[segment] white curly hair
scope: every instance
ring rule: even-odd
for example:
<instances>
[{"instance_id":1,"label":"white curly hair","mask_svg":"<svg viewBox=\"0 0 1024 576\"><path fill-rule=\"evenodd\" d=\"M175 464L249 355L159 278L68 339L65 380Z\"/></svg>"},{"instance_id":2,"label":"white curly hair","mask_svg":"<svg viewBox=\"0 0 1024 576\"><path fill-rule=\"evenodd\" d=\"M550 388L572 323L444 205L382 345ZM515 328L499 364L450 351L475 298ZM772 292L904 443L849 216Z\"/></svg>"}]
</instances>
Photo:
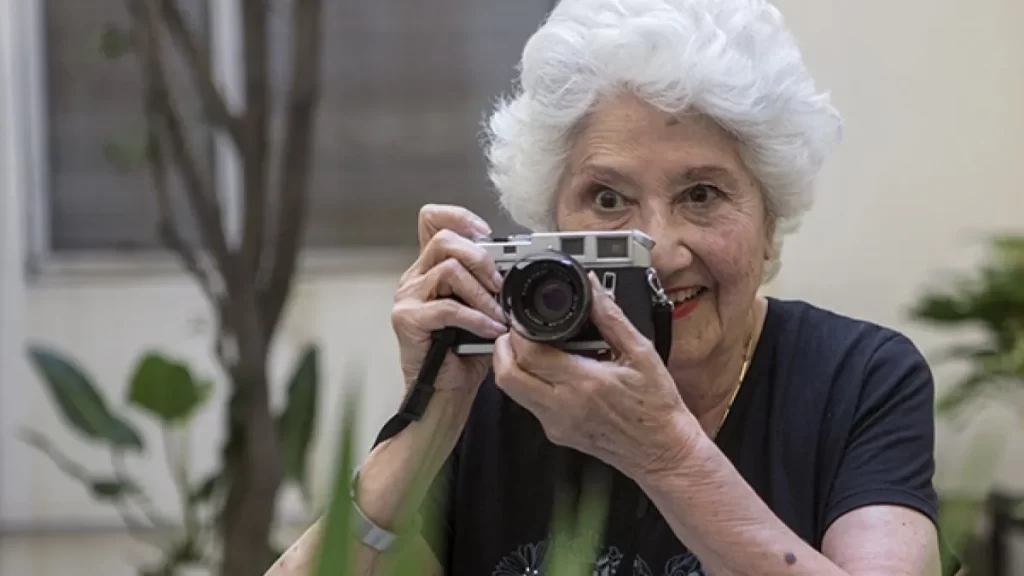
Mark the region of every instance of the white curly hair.
<instances>
[{"instance_id":1,"label":"white curly hair","mask_svg":"<svg viewBox=\"0 0 1024 576\"><path fill-rule=\"evenodd\" d=\"M554 192L564 169L574 129L600 96L628 89L652 105L672 114L696 111L712 119L739 140L742 158L761 186L775 229L773 253L762 280L768 282L778 273L783 239L795 230L812 203L813 181L831 148L841 140L842 120L830 103L827 93L818 92L778 9L765 0L562 0L523 48L516 93L500 100L485 126L485 149L489 175L503 208L515 222L533 231L556 230Z\"/></svg>"}]
</instances>

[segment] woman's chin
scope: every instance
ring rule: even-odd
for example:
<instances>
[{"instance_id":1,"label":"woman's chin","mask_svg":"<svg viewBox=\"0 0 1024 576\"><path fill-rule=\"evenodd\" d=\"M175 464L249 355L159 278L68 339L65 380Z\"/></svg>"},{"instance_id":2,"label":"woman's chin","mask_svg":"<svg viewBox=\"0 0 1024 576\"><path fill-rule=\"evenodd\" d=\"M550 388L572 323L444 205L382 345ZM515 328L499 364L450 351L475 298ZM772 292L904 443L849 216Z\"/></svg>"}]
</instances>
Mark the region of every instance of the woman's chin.
<instances>
[{"instance_id":1,"label":"woman's chin","mask_svg":"<svg viewBox=\"0 0 1024 576\"><path fill-rule=\"evenodd\" d=\"M720 330L711 313L712 307L702 296L695 304L693 310L674 318L672 325L673 331L671 358L673 365L695 367L708 357L720 336Z\"/></svg>"}]
</instances>

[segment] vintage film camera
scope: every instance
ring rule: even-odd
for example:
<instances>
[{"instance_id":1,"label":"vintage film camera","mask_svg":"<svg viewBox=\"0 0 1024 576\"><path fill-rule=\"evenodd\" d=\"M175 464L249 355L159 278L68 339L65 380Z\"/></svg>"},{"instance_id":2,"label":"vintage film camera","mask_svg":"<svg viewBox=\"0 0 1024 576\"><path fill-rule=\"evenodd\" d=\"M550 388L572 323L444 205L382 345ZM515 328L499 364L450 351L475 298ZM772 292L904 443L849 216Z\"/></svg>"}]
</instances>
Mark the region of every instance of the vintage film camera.
<instances>
[{"instance_id":1,"label":"vintage film camera","mask_svg":"<svg viewBox=\"0 0 1024 576\"><path fill-rule=\"evenodd\" d=\"M589 319L593 293L587 272L594 271L603 287L613 298L636 328L650 339L670 338L670 334L657 334L664 331L664 323L659 327L655 309L671 311L671 303L665 295L652 265L653 239L638 230L620 231L538 233L479 241L493 259L504 281L498 298L510 327L528 339L576 353L599 356L611 348ZM481 338L467 331L457 329L453 346L455 353L460 355L491 354L494 340Z\"/></svg>"}]
</instances>

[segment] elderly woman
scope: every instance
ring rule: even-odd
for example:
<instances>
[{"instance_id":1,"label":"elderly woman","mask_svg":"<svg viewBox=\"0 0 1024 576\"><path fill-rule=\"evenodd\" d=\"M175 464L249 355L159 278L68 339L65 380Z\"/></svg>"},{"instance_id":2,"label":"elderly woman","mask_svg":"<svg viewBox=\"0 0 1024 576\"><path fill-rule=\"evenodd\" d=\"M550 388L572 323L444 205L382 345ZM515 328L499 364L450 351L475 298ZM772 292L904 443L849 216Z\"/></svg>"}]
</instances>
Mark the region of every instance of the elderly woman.
<instances>
[{"instance_id":1,"label":"elderly woman","mask_svg":"<svg viewBox=\"0 0 1024 576\"><path fill-rule=\"evenodd\" d=\"M509 329L494 296L502 284L494 263L474 240L492 233L487 222L457 206L426 206L419 217L420 256L401 279L392 316L407 386L416 378L434 331L451 325L497 341L493 355L446 357L425 415L394 434L383 434L362 465L352 503L360 521L355 532L365 573L381 573L395 535L418 529L398 521L401 500L409 499L440 528L413 532L411 540L430 560L423 574L512 576L543 573L558 485L580 488L586 474L605 473L608 501L593 574L646 575L918 575L938 573L937 498L933 486L933 380L916 346L899 332L800 302L762 297L758 289L778 271L783 240L811 205L813 179L840 133L841 119L812 81L778 11L764 0L563 0L524 47L519 93L499 106L490 119L487 156L500 201L515 220L535 231L641 230L655 240L652 263L673 302L671 352L666 362L597 283L590 317L616 352L613 358L592 358L536 343ZM269 574L306 574L317 534L314 528L283 556ZM435 480L429 489L413 482L421 473Z\"/></svg>"}]
</instances>

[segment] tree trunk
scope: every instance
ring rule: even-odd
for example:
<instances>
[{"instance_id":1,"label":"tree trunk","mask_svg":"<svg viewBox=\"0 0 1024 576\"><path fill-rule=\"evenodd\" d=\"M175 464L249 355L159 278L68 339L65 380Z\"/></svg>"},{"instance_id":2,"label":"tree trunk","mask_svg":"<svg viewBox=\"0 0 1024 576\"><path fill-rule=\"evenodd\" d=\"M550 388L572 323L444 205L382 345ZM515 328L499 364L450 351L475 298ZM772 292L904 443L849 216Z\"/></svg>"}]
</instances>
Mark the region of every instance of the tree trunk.
<instances>
[{"instance_id":1,"label":"tree trunk","mask_svg":"<svg viewBox=\"0 0 1024 576\"><path fill-rule=\"evenodd\" d=\"M234 116L216 85L206 49L189 27L175 0L126 0L145 78L147 119L151 130L147 151L161 215L161 233L167 245L178 253L217 311L220 329L215 351L232 385L220 482L227 495L219 516L222 540L222 576L262 576L272 561L268 544L283 473L276 421L270 411L267 361L271 345L291 289L304 227L314 127L313 116L319 94L322 0L293 0L290 45L291 62L282 145L272 155L267 134L270 123L269 55L274 48L269 45L267 2L242 1L242 40L246 79L246 111ZM173 45L185 59L202 100L207 121L227 134L241 156L245 202L241 247L232 249L227 241L218 193L186 139L186 125L170 89L162 49ZM186 201L200 232L197 246L186 241L173 211L165 180L173 168L183 178ZM270 164L280 165L280 182L269 182ZM269 218L267 206L275 206L276 218ZM204 267L201 252L213 257Z\"/></svg>"},{"instance_id":2,"label":"tree trunk","mask_svg":"<svg viewBox=\"0 0 1024 576\"><path fill-rule=\"evenodd\" d=\"M276 497L282 478L279 446L275 422L270 411L267 366L269 340L259 324L254 298L250 294L239 299L231 313L231 326L241 327L233 331L238 354L233 365L225 366L232 381L232 395L229 407L228 439L224 452L224 466L227 494L222 514L223 555L222 576L262 576L271 563L268 544L275 511Z\"/></svg>"}]
</instances>

